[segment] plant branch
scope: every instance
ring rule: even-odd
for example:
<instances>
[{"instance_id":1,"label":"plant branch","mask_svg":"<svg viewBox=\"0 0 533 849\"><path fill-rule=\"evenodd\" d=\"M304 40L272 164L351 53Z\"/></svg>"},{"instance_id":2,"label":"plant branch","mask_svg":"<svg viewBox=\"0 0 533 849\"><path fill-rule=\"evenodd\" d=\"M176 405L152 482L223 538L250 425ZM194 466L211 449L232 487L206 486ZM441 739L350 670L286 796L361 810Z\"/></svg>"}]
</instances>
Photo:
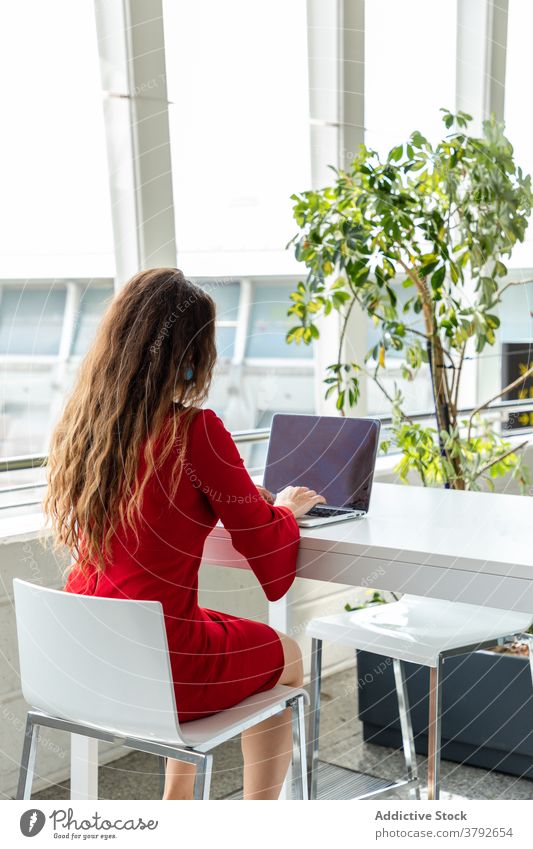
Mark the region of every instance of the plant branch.
<instances>
[{"instance_id":1,"label":"plant branch","mask_svg":"<svg viewBox=\"0 0 533 849\"><path fill-rule=\"evenodd\" d=\"M483 474L494 465L514 453L520 451L528 445L528 441L525 441L516 447L512 447L502 455L492 461L481 468L474 477L474 481Z\"/></svg>"},{"instance_id":2,"label":"plant branch","mask_svg":"<svg viewBox=\"0 0 533 849\"><path fill-rule=\"evenodd\" d=\"M531 367L522 375L504 388L495 395L479 406L473 411L469 418L467 438L470 439L471 430L474 417L482 410L487 408L491 403L501 397L507 392L515 388L519 385L526 379L533 374L533 367Z\"/></svg>"},{"instance_id":3,"label":"plant branch","mask_svg":"<svg viewBox=\"0 0 533 849\"><path fill-rule=\"evenodd\" d=\"M456 415L457 411L459 390L460 388L460 382L462 371L466 350L466 342L464 342L461 350L459 364L458 363L455 379L456 380L454 389L453 390L453 404L454 414Z\"/></svg>"},{"instance_id":4,"label":"plant branch","mask_svg":"<svg viewBox=\"0 0 533 849\"><path fill-rule=\"evenodd\" d=\"M359 366L360 370L368 377L375 382L380 390L391 404L391 405L395 405L395 400L385 388L377 376L377 374L379 367L379 363L373 373L362 366ZM413 419L406 414L401 408L398 408L400 414L403 420L409 422L410 424L414 424Z\"/></svg>"},{"instance_id":5,"label":"plant branch","mask_svg":"<svg viewBox=\"0 0 533 849\"><path fill-rule=\"evenodd\" d=\"M509 288L513 286L519 286L528 284L533 283L533 278L517 281L511 281L509 282L499 290L498 297L498 304L501 300L501 297L505 291Z\"/></svg>"},{"instance_id":6,"label":"plant branch","mask_svg":"<svg viewBox=\"0 0 533 849\"><path fill-rule=\"evenodd\" d=\"M337 361L339 363L341 362L342 354L342 350L347 329L348 322L355 303L359 303L357 296L353 292L353 297L347 310L345 314L339 342Z\"/></svg>"}]
</instances>

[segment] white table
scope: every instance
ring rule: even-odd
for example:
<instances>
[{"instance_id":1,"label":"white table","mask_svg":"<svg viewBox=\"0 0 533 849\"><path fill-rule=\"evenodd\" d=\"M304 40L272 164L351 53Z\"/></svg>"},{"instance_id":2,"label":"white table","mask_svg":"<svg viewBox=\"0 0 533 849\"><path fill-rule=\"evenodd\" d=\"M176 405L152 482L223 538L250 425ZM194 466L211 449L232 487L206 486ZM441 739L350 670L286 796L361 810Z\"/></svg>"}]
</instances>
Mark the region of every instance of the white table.
<instances>
[{"instance_id":1,"label":"white table","mask_svg":"<svg viewBox=\"0 0 533 849\"><path fill-rule=\"evenodd\" d=\"M375 484L369 515L363 520L327 525L314 529L302 529L297 569L297 577L342 584L380 589L533 613L533 546L530 539L533 526L533 498L511 495L465 492L388 484ZM233 549L229 535L222 526L217 526L208 538L204 551L204 562L240 568L249 568L245 560ZM284 619L283 600L271 606L271 625Z\"/></svg>"},{"instance_id":2,"label":"white table","mask_svg":"<svg viewBox=\"0 0 533 849\"><path fill-rule=\"evenodd\" d=\"M363 520L329 525L302 531L297 568L298 577L348 585L380 589L533 613L533 546L530 539L533 526L533 499L514 495L488 494L375 483L369 515ZM72 798L90 798L96 789L96 761L93 741L81 738L76 741L72 765ZM217 526L206 540L203 562L238 568L249 568L248 564L233 548L229 534L223 527ZM287 631L290 625L287 598L269 605L269 623L278 630Z\"/></svg>"}]
</instances>

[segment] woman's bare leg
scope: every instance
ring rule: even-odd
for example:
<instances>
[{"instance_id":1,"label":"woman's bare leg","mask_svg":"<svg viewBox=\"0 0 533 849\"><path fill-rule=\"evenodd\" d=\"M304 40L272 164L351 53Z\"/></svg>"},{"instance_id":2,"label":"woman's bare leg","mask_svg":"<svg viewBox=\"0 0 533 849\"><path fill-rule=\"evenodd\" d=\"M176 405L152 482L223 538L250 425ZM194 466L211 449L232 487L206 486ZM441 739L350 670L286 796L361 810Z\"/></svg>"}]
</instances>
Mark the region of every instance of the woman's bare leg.
<instances>
[{"instance_id":1,"label":"woman's bare leg","mask_svg":"<svg viewBox=\"0 0 533 849\"><path fill-rule=\"evenodd\" d=\"M272 800L278 798L292 757L292 710L288 709L244 732L241 736L241 743L244 760L244 799L255 799ZM297 643L283 633L277 632L283 644L285 662L285 666L278 683L300 688L303 683L303 666L301 652Z\"/></svg>"},{"instance_id":2,"label":"woman's bare leg","mask_svg":"<svg viewBox=\"0 0 533 849\"><path fill-rule=\"evenodd\" d=\"M197 767L193 764L169 758L166 763L166 769L165 784L163 800L193 800L194 782Z\"/></svg>"},{"instance_id":3,"label":"woman's bare leg","mask_svg":"<svg viewBox=\"0 0 533 849\"><path fill-rule=\"evenodd\" d=\"M292 756L292 711L288 709L242 733L241 742L244 761L244 799L278 799ZM192 799L193 795L196 767L192 764L172 759L167 759L164 800ZM284 669L278 683L296 687L303 686L303 666L301 652L297 643L282 632L277 632L283 644L285 663Z\"/></svg>"}]
</instances>

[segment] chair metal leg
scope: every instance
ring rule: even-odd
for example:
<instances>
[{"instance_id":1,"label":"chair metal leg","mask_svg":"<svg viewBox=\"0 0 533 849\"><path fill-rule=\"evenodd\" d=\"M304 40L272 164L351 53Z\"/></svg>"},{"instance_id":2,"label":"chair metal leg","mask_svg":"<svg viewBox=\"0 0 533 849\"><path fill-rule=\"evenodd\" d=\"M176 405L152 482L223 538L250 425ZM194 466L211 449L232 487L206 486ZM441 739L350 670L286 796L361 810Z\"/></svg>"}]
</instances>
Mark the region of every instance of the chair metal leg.
<instances>
[{"instance_id":1,"label":"chair metal leg","mask_svg":"<svg viewBox=\"0 0 533 849\"><path fill-rule=\"evenodd\" d=\"M209 754L198 755L198 759L195 779L193 800L209 800L212 769L213 756Z\"/></svg>"},{"instance_id":2,"label":"chair metal leg","mask_svg":"<svg viewBox=\"0 0 533 849\"><path fill-rule=\"evenodd\" d=\"M322 640L313 638L311 652L311 664L309 726L307 746L308 799L317 799L317 784L319 737L320 711L321 672L322 662Z\"/></svg>"},{"instance_id":3,"label":"chair metal leg","mask_svg":"<svg viewBox=\"0 0 533 849\"><path fill-rule=\"evenodd\" d=\"M443 661L439 656L438 665L430 668L429 715L428 740L428 800L438 800L440 791L440 767L441 733L442 703L442 671Z\"/></svg>"},{"instance_id":4,"label":"chair metal leg","mask_svg":"<svg viewBox=\"0 0 533 849\"><path fill-rule=\"evenodd\" d=\"M527 633L523 635L527 640L529 651L529 657L530 667L532 679L533 684L533 634Z\"/></svg>"},{"instance_id":5,"label":"chair metal leg","mask_svg":"<svg viewBox=\"0 0 533 849\"><path fill-rule=\"evenodd\" d=\"M39 726L34 723L31 714L28 714L26 723L23 747L17 792L16 797L17 800L30 800L34 773L36 754L36 748Z\"/></svg>"},{"instance_id":6,"label":"chair metal leg","mask_svg":"<svg viewBox=\"0 0 533 849\"><path fill-rule=\"evenodd\" d=\"M166 758L163 756L158 756L159 779L160 785L160 789L161 797L163 797L165 788L166 772Z\"/></svg>"},{"instance_id":7,"label":"chair metal leg","mask_svg":"<svg viewBox=\"0 0 533 849\"><path fill-rule=\"evenodd\" d=\"M293 799L306 800L310 797L308 794L305 735L305 727L304 696L298 696L291 702L292 714L293 752L292 767Z\"/></svg>"},{"instance_id":8,"label":"chair metal leg","mask_svg":"<svg viewBox=\"0 0 533 849\"><path fill-rule=\"evenodd\" d=\"M418 772L411 717L408 693L406 681L404 664L398 659L394 659L393 664L399 710L403 749L407 773L409 780L418 780ZM409 794L411 798L420 800L420 790L419 785L409 788Z\"/></svg>"}]
</instances>

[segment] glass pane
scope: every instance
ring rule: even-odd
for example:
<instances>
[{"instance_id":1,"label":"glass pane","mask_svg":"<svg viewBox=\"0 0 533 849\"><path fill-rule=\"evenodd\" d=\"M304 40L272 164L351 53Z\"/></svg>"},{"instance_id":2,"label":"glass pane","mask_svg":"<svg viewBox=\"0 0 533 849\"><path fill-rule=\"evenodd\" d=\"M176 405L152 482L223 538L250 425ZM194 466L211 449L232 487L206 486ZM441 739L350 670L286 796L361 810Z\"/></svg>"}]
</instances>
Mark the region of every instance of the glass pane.
<instances>
[{"instance_id":1,"label":"glass pane","mask_svg":"<svg viewBox=\"0 0 533 849\"><path fill-rule=\"evenodd\" d=\"M222 359L233 357L235 343L236 327L222 327L218 326L216 332L216 336L217 356Z\"/></svg>"},{"instance_id":2,"label":"glass pane","mask_svg":"<svg viewBox=\"0 0 533 849\"><path fill-rule=\"evenodd\" d=\"M383 155L393 146L405 140L414 129L420 130L433 143L445 133L439 110L442 106L453 110L455 102L456 29L457 24L456 3L451 0L403 0L399 3L388 0L372 0L365 4L365 112L366 144Z\"/></svg>"},{"instance_id":3,"label":"glass pane","mask_svg":"<svg viewBox=\"0 0 533 849\"><path fill-rule=\"evenodd\" d=\"M176 225L182 265L187 274L226 275L289 273L295 269L293 254L284 248L296 229L292 214L291 193L308 188L310 180L309 102L307 72L306 0L271 0L267 8L245 0L199 0L189 3L163 0L168 90L172 105L170 119Z\"/></svg>"},{"instance_id":4,"label":"glass pane","mask_svg":"<svg viewBox=\"0 0 533 849\"><path fill-rule=\"evenodd\" d=\"M204 285L208 292L215 301L217 306L217 319L223 321L236 321L238 316L238 310L240 294L240 283L235 282L229 283L209 283Z\"/></svg>"},{"instance_id":5,"label":"glass pane","mask_svg":"<svg viewBox=\"0 0 533 849\"><path fill-rule=\"evenodd\" d=\"M516 161L522 168L525 173L533 174L533 110L531 106L531 93L533 89L533 65L529 59L531 52L531 34L533 30L533 5L530 0L510 0L509 9L505 98L505 111L506 133L514 147ZM525 243L515 245L510 264L515 267L533 267L533 228L530 221Z\"/></svg>"},{"instance_id":6,"label":"glass pane","mask_svg":"<svg viewBox=\"0 0 533 849\"><path fill-rule=\"evenodd\" d=\"M253 288L251 312L249 330L246 348L246 357L297 359L313 359L313 347L306 345L287 344L285 340L286 333L295 323L294 318L286 315L291 303L289 296L294 289L294 284L277 285L267 284L256 284Z\"/></svg>"},{"instance_id":7,"label":"glass pane","mask_svg":"<svg viewBox=\"0 0 533 849\"><path fill-rule=\"evenodd\" d=\"M81 296L79 310L76 319L72 350L73 355L84 355L88 349L94 337L98 325L103 314L113 295L113 288L111 286L85 290Z\"/></svg>"},{"instance_id":8,"label":"glass pane","mask_svg":"<svg viewBox=\"0 0 533 849\"><path fill-rule=\"evenodd\" d=\"M501 324L500 333L502 342L524 342L531 343L533 339L533 284L510 286L503 296L500 317ZM528 274L524 279L528 279L532 276Z\"/></svg>"},{"instance_id":9,"label":"glass pane","mask_svg":"<svg viewBox=\"0 0 533 849\"><path fill-rule=\"evenodd\" d=\"M99 62L93 0L19 0L15 3L3 4L0 32L0 78L11 83L2 87L2 106L4 121L0 167L2 201L0 208L0 277L67 277L114 276L114 266L111 216Z\"/></svg>"},{"instance_id":10,"label":"glass pane","mask_svg":"<svg viewBox=\"0 0 533 849\"><path fill-rule=\"evenodd\" d=\"M56 355L59 351L66 295L65 288L55 289L31 289L19 287L4 287L1 294L0 309L0 354Z\"/></svg>"}]
</instances>

